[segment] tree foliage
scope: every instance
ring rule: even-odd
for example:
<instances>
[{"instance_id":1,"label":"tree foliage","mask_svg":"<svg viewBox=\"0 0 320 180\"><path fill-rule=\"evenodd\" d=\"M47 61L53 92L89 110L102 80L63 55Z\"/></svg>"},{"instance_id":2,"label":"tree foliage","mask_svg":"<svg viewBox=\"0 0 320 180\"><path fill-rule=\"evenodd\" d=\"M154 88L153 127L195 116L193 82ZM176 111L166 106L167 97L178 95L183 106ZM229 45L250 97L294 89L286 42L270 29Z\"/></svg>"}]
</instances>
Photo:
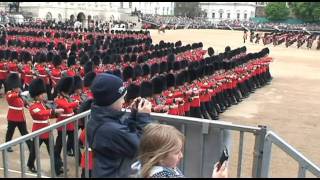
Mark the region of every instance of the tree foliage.
<instances>
[{"instance_id":1,"label":"tree foliage","mask_svg":"<svg viewBox=\"0 0 320 180\"><path fill-rule=\"evenodd\" d=\"M297 18L303 19L303 20L308 22L319 21L320 19L320 2L293 2L292 5L292 11Z\"/></svg>"},{"instance_id":2,"label":"tree foliage","mask_svg":"<svg viewBox=\"0 0 320 180\"><path fill-rule=\"evenodd\" d=\"M287 19L290 13L289 8L287 7L285 2L270 2L272 3L268 3L265 9L265 12L268 19L273 20L283 20Z\"/></svg>"},{"instance_id":3,"label":"tree foliage","mask_svg":"<svg viewBox=\"0 0 320 180\"><path fill-rule=\"evenodd\" d=\"M201 13L200 3L198 2L177 2L175 3L174 14L177 16L186 16L192 18L201 16L202 11Z\"/></svg>"}]
</instances>

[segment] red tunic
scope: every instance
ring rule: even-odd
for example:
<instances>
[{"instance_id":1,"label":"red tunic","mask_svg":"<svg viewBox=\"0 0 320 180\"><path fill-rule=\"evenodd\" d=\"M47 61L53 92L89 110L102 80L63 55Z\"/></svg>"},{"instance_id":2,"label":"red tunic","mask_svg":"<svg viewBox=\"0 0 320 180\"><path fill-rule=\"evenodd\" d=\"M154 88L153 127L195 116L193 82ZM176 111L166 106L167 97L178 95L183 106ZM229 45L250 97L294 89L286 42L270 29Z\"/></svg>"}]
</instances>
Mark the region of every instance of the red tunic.
<instances>
[{"instance_id":1,"label":"red tunic","mask_svg":"<svg viewBox=\"0 0 320 180\"><path fill-rule=\"evenodd\" d=\"M8 91L6 95L6 99L9 106L9 109L7 115L7 119L8 121L19 122L25 122L25 117L23 107L24 109L24 103L18 92L12 91Z\"/></svg>"},{"instance_id":2,"label":"red tunic","mask_svg":"<svg viewBox=\"0 0 320 180\"><path fill-rule=\"evenodd\" d=\"M88 163L89 170L92 170L93 166L93 151L92 153L91 148L88 148L89 154L88 160L89 164ZM85 150L82 154L81 161L81 166L84 170L85 168ZM80 141L83 143L81 144L85 144L85 129L81 132L80 137Z\"/></svg>"},{"instance_id":3,"label":"red tunic","mask_svg":"<svg viewBox=\"0 0 320 180\"><path fill-rule=\"evenodd\" d=\"M39 74L39 77L44 81L47 86L50 82L49 76L46 69L46 66L41 64L37 64L39 65L36 65L36 69Z\"/></svg>"},{"instance_id":4,"label":"red tunic","mask_svg":"<svg viewBox=\"0 0 320 180\"><path fill-rule=\"evenodd\" d=\"M56 86L58 82L61 78L61 70L58 68L54 67L51 72L51 76L52 86L55 87L56 87Z\"/></svg>"},{"instance_id":5,"label":"red tunic","mask_svg":"<svg viewBox=\"0 0 320 180\"><path fill-rule=\"evenodd\" d=\"M47 109L41 102L35 102L29 107L29 111L31 116L33 120L32 132L46 127L50 125L50 121L49 120L52 114L52 110L51 109ZM40 139L48 139L49 137L49 133L45 133L40 135Z\"/></svg>"},{"instance_id":6,"label":"red tunic","mask_svg":"<svg viewBox=\"0 0 320 180\"><path fill-rule=\"evenodd\" d=\"M7 78L8 72L7 68L6 65L7 67L7 62L1 61L0 62L0 80L5 80Z\"/></svg>"},{"instance_id":7,"label":"red tunic","mask_svg":"<svg viewBox=\"0 0 320 180\"><path fill-rule=\"evenodd\" d=\"M19 73L19 69L17 63L10 61L9 61L7 65L8 65L9 74L10 73Z\"/></svg>"},{"instance_id":8,"label":"red tunic","mask_svg":"<svg viewBox=\"0 0 320 180\"><path fill-rule=\"evenodd\" d=\"M64 112L58 117L56 122L59 122L65 119L72 117L74 114L73 110L77 108L79 104L79 102L77 101L73 102L69 102L67 98L60 96L59 96L55 99L55 103L57 107L58 108L60 108L64 109ZM74 125L73 123L69 123L68 125L67 123L67 131L73 131L74 129ZM57 131L62 131L62 127L61 127L57 129L59 130Z\"/></svg>"},{"instance_id":9,"label":"red tunic","mask_svg":"<svg viewBox=\"0 0 320 180\"><path fill-rule=\"evenodd\" d=\"M33 71L31 65L27 64L26 63L23 67L22 72L22 79L24 80L24 84L28 85L28 87L33 79Z\"/></svg>"}]
</instances>

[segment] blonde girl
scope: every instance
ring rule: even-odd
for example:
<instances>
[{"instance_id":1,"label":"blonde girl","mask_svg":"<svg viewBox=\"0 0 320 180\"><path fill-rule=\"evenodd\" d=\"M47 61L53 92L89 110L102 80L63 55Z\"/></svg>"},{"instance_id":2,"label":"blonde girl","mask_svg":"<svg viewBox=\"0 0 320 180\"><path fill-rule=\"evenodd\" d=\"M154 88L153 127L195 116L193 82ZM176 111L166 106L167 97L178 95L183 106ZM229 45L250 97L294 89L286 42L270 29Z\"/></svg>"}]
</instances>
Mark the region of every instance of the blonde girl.
<instances>
[{"instance_id":1,"label":"blonde girl","mask_svg":"<svg viewBox=\"0 0 320 180\"><path fill-rule=\"evenodd\" d=\"M145 127L143 135L140 142L138 159L141 167L139 169L139 177L148 178L163 178L184 177L184 176L177 166L183 157L183 150L185 139L184 135L173 126L153 123L151 123ZM227 169L225 163L218 172L216 166L214 170L213 177L227 177Z\"/></svg>"}]
</instances>

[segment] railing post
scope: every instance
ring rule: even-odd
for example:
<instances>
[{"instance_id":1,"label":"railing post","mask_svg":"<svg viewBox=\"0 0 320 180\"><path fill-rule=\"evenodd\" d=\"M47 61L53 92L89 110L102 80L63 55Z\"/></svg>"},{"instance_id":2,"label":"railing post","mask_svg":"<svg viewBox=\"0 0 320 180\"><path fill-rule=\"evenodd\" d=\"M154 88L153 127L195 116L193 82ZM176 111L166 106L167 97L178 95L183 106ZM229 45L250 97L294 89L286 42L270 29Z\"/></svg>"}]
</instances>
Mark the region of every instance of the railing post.
<instances>
[{"instance_id":1,"label":"railing post","mask_svg":"<svg viewBox=\"0 0 320 180\"><path fill-rule=\"evenodd\" d=\"M263 150L265 142L265 138L267 130L267 128L266 126L259 125L257 126L261 128L261 130L256 132L258 133L255 134L255 142L253 156L254 156L253 159L252 176L254 178L259 178L261 177L262 161Z\"/></svg>"},{"instance_id":2,"label":"railing post","mask_svg":"<svg viewBox=\"0 0 320 180\"><path fill-rule=\"evenodd\" d=\"M262 160L261 175L262 178L268 178L269 174L269 170L271 158L272 142L271 138L270 140L268 133L265 137L265 142L263 150Z\"/></svg>"}]
</instances>

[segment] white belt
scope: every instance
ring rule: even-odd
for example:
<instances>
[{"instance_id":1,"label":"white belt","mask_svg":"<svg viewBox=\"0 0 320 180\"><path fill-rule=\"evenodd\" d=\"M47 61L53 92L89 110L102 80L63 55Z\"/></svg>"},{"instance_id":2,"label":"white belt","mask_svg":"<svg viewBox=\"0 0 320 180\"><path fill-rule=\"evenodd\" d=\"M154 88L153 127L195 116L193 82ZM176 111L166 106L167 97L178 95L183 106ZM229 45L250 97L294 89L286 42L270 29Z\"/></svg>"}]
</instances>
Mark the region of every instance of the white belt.
<instances>
[{"instance_id":1,"label":"white belt","mask_svg":"<svg viewBox=\"0 0 320 180\"><path fill-rule=\"evenodd\" d=\"M74 113L69 113L71 114L63 114L59 115L62 116L69 117L74 115Z\"/></svg>"},{"instance_id":2,"label":"white belt","mask_svg":"<svg viewBox=\"0 0 320 180\"><path fill-rule=\"evenodd\" d=\"M56 79L61 79L61 77L57 77L51 76L51 78Z\"/></svg>"},{"instance_id":3,"label":"white belt","mask_svg":"<svg viewBox=\"0 0 320 180\"><path fill-rule=\"evenodd\" d=\"M34 123L46 124L49 123L49 120L33 120L33 124Z\"/></svg>"},{"instance_id":4,"label":"white belt","mask_svg":"<svg viewBox=\"0 0 320 180\"><path fill-rule=\"evenodd\" d=\"M28 77L33 77L33 75L26 74L25 76Z\"/></svg>"},{"instance_id":5,"label":"white belt","mask_svg":"<svg viewBox=\"0 0 320 180\"><path fill-rule=\"evenodd\" d=\"M11 109L16 110L23 110L23 107L19 107L7 106Z\"/></svg>"},{"instance_id":6,"label":"white belt","mask_svg":"<svg viewBox=\"0 0 320 180\"><path fill-rule=\"evenodd\" d=\"M47 77L47 75L43 75L39 74L40 77Z\"/></svg>"},{"instance_id":7,"label":"white belt","mask_svg":"<svg viewBox=\"0 0 320 180\"><path fill-rule=\"evenodd\" d=\"M16 71L8 71L11 73L19 73Z\"/></svg>"},{"instance_id":8,"label":"white belt","mask_svg":"<svg viewBox=\"0 0 320 180\"><path fill-rule=\"evenodd\" d=\"M92 149L90 148L88 148L88 151L92 151Z\"/></svg>"},{"instance_id":9,"label":"white belt","mask_svg":"<svg viewBox=\"0 0 320 180\"><path fill-rule=\"evenodd\" d=\"M7 70L0 70L0 72L7 72Z\"/></svg>"}]
</instances>

